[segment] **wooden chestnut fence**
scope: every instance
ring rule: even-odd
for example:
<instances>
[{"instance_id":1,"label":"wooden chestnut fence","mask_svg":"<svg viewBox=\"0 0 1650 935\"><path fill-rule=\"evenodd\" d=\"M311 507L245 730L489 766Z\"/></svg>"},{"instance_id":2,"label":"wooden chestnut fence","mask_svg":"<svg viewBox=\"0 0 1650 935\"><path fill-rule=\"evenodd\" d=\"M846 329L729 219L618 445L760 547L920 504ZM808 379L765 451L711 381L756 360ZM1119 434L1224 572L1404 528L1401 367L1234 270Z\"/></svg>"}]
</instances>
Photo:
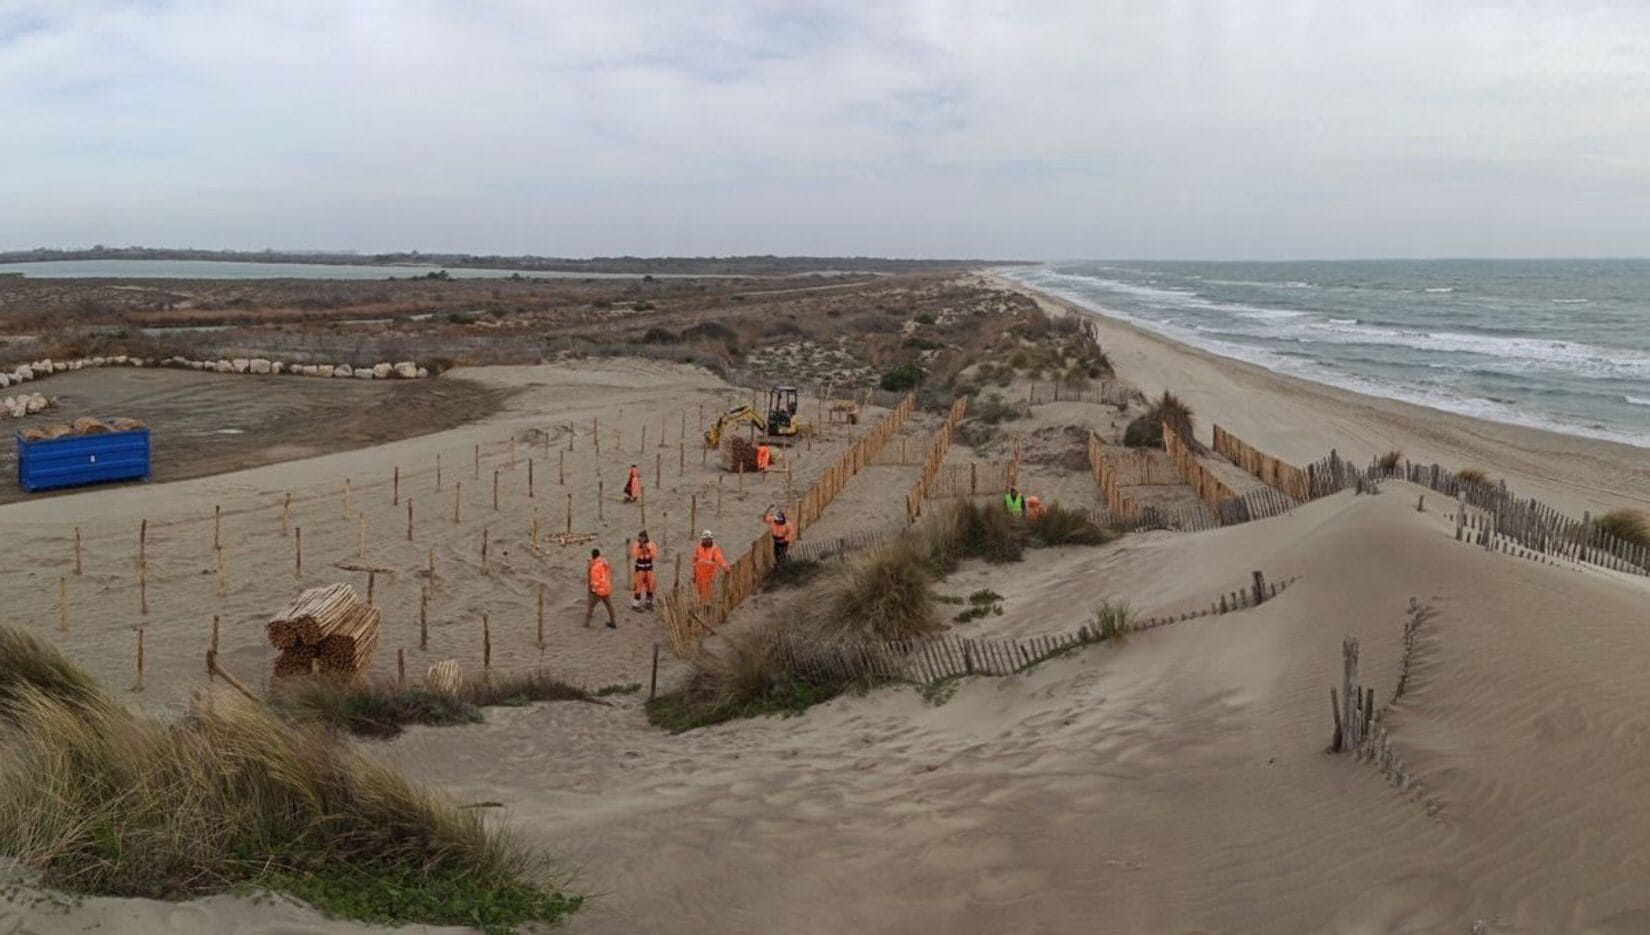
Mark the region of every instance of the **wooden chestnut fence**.
<instances>
[{"instance_id":1,"label":"wooden chestnut fence","mask_svg":"<svg viewBox=\"0 0 1650 935\"><path fill-rule=\"evenodd\" d=\"M944 422L936 431L924 456L918 478L906 497L906 511L908 524L914 522L920 516L923 501L928 495L928 489L943 464L956 428L965 417L967 406L967 397L959 397L953 403Z\"/></svg>"}]
</instances>

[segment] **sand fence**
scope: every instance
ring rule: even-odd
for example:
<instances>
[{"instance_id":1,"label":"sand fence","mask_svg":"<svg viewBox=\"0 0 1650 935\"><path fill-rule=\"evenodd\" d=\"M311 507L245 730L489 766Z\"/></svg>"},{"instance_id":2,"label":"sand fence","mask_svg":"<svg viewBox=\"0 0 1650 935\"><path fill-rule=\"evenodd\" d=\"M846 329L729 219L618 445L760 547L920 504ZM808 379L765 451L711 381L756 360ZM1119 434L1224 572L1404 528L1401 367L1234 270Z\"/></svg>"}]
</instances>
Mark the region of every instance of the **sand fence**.
<instances>
[{"instance_id":1,"label":"sand fence","mask_svg":"<svg viewBox=\"0 0 1650 935\"><path fill-rule=\"evenodd\" d=\"M771 535L765 531L755 538L729 571L720 576L720 585L710 603L700 603L692 589L684 590L678 581L661 602L661 613L675 650L680 654L705 635L714 633L736 608L759 589L763 580L774 568L774 560ZM787 517L795 524L798 538L812 525L852 478L870 464L887 441L898 432L915 407L915 394L908 394L872 429L859 437L793 506Z\"/></svg>"}]
</instances>

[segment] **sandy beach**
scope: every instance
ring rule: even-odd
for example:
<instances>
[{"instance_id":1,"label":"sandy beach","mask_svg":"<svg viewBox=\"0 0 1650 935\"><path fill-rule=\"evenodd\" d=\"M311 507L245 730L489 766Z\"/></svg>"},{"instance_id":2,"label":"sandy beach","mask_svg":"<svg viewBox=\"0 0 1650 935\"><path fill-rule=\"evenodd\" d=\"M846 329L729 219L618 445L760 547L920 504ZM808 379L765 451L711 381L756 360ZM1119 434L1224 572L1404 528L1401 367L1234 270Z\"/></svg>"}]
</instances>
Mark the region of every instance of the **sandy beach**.
<instances>
[{"instance_id":1,"label":"sandy beach","mask_svg":"<svg viewBox=\"0 0 1650 935\"><path fill-rule=\"evenodd\" d=\"M1249 363L1211 354L1051 295L994 276L998 286L1034 296L1045 308L1075 312L1094 321L1117 369L1150 396L1168 389L1190 402L1203 424L1218 423L1272 454L1299 464L1310 463L1333 449L1361 464L1392 449L1419 463L1437 462L1453 468L1479 466L1506 480L1510 488L1576 514L1626 506L1642 509L1650 505L1650 451L1628 445L1473 418L1399 401L1365 395L1273 372Z\"/></svg>"}]
</instances>

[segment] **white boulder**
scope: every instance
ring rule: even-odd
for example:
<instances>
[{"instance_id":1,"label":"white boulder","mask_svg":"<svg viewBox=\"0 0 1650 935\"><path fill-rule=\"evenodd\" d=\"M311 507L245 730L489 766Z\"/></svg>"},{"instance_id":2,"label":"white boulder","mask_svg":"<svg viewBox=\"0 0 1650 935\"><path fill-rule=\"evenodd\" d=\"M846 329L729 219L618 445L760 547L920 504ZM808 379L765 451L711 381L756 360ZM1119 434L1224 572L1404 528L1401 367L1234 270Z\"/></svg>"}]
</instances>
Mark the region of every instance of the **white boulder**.
<instances>
[{"instance_id":1,"label":"white boulder","mask_svg":"<svg viewBox=\"0 0 1650 935\"><path fill-rule=\"evenodd\" d=\"M374 379L375 374L373 369L363 367L354 371L354 377L358 379L364 379L369 380Z\"/></svg>"},{"instance_id":2,"label":"white boulder","mask_svg":"<svg viewBox=\"0 0 1650 935\"><path fill-rule=\"evenodd\" d=\"M416 365L410 362L399 362L394 365L393 369L396 376L403 379L412 379L417 377L417 369Z\"/></svg>"},{"instance_id":3,"label":"white boulder","mask_svg":"<svg viewBox=\"0 0 1650 935\"><path fill-rule=\"evenodd\" d=\"M110 362L116 365L126 365L135 361L127 355L121 354L110 358Z\"/></svg>"},{"instance_id":4,"label":"white boulder","mask_svg":"<svg viewBox=\"0 0 1650 935\"><path fill-rule=\"evenodd\" d=\"M272 367L270 360L261 359L251 359L249 362L249 371L254 374L267 374L271 373Z\"/></svg>"},{"instance_id":5,"label":"white boulder","mask_svg":"<svg viewBox=\"0 0 1650 935\"><path fill-rule=\"evenodd\" d=\"M0 374L0 389L5 389L10 385L11 379L7 374Z\"/></svg>"},{"instance_id":6,"label":"white boulder","mask_svg":"<svg viewBox=\"0 0 1650 935\"><path fill-rule=\"evenodd\" d=\"M108 361L106 357L93 357L91 360L91 366L96 367L105 367Z\"/></svg>"},{"instance_id":7,"label":"white boulder","mask_svg":"<svg viewBox=\"0 0 1650 935\"><path fill-rule=\"evenodd\" d=\"M27 413L31 414L40 412L45 410L49 405L47 400L42 394L31 394L26 400L24 404Z\"/></svg>"},{"instance_id":8,"label":"white boulder","mask_svg":"<svg viewBox=\"0 0 1650 935\"><path fill-rule=\"evenodd\" d=\"M28 364L18 367L14 374L14 378L16 382L26 382L34 378L34 371Z\"/></svg>"},{"instance_id":9,"label":"white boulder","mask_svg":"<svg viewBox=\"0 0 1650 935\"><path fill-rule=\"evenodd\" d=\"M416 372L416 377L420 379L426 378L429 374L427 368L419 367Z\"/></svg>"},{"instance_id":10,"label":"white boulder","mask_svg":"<svg viewBox=\"0 0 1650 935\"><path fill-rule=\"evenodd\" d=\"M219 373L230 373L235 370L231 361L221 359L216 362L214 369Z\"/></svg>"},{"instance_id":11,"label":"white boulder","mask_svg":"<svg viewBox=\"0 0 1650 935\"><path fill-rule=\"evenodd\" d=\"M240 374L247 373L250 367L250 360L242 358L238 358L231 361L231 365L234 372Z\"/></svg>"},{"instance_id":12,"label":"white boulder","mask_svg":"<svg viewBox=\"0 0 1650 935\"><path fill-rule=\"evenodd\" d=\"M50 371L55 372L59 373L64 372L70 369L70 363L65 361L56 361Z\"/></svg>"},{"instance_id":13,"label":"white boulder","mask_svg":"<svg viewBox=\"0 0 1650 935\"><path fill-rule=\"evenodd\" d=\"M349 364L341 364L332 367L332 376L339 378L348 378L353 376L353 370Z\"/></svg>"},{"instance_id":14,"label":"white boulder","mask_svg":"<svg viewBox=\"0 0 1650 935\"><path fill-rule=\"evenodd\" d=\"M335 368L331 365L322 364L315 367L315 375L324 378L329 378L334 376Z\"/></svg>"},{"instance_id":15,"label":"white boulder","mask_svg":"<svg viewBox=\"0 0 1650 935\"><path fill-rule=\"evenodd\" d=\"M270 372L277 375L281 374L285 370L283 363L279 361L275 361L270 363Z\"/></svg>"},{"instance_id":16,"label":"white boulder","mask_svg":"<svg viewBox=\"0 0 1650 935\"><path fill-rule=\"evenodd\" d=\"M387 363L379 363L372 368L372 374L374 379L388 379L392 374L393 368L391 364Z\"/></svg>"}]
</instances>

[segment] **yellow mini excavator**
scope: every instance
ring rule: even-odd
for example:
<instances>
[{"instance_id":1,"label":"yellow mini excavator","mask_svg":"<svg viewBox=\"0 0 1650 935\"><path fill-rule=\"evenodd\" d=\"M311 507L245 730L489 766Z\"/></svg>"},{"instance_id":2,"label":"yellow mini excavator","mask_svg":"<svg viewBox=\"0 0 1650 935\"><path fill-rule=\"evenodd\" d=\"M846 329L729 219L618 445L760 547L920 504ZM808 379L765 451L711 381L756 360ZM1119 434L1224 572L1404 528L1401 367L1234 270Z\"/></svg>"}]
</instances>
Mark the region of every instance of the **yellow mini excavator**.
<instances>
[{"instance_id":1,"label":"yellow mini excavator","mask_svg":"<svg viewBox=\"0 0 1650 935\"><path fill-rule=\"evenodd\" d=\"M805 424L798 414L797 389L793 386L775 386L768 391L767 418L748 405L733 407L705 431L706 448L719 448L725 431L746 424L755 425L769 444L790 444L805 431Z\"/></svg>"}]
</instances>

